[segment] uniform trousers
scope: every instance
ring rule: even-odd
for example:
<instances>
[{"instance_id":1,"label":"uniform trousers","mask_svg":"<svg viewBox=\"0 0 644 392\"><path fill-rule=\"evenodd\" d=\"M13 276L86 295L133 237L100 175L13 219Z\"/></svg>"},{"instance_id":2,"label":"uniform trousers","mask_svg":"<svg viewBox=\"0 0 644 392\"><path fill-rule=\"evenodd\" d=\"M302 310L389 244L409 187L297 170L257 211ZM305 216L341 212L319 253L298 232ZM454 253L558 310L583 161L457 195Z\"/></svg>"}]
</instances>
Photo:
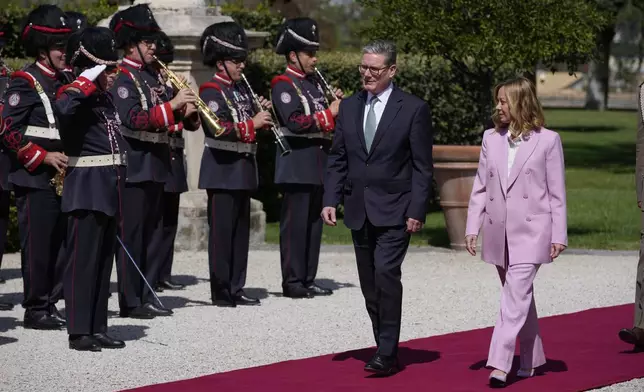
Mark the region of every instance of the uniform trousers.
<instances>
[{"instance_id":1,"label":"uniform trousers","mask_svg":"<svg viewBox=\"0 0 644 392\"><path fill-rule=\"evenodd\" d=\"M161 201L164 183L148 182L126 183L121 202L121 212L118 231L127 249L148 282L152 287L158 282L161 264L161 259L151 258L152 252L153 238L161 237L163 214L161 208ZM146 303L155 303L154 295L145 283L124 250L119 244L116 252L118 279L119 303L121 310L138 307Z\"/></svg>"},{"instance_id":2,"label":"uniform trousers","mask_svg":"<svg viewBox=\"0 0 644 392\"><path fill-rule=\"evenodd\" d=\"M0 267L1 265L3 256L6 244L8 225L10 217L10 191L4 190L0 192Z\"/></svg>"},{"instance_id":3,"label":"uniform trousers","mask_svg":"<svg viewBox=\"0 0 644 392\"><path fill-rule=\"evenodd\" d=\"M234 295L238 294L245 286L248 260L250 227L250 191L244 190L234 190L208 189L208 221L210 229L208 246L211 291L214 300L218 293Z\"/></svg>"},{"instance_id":4,"label":"uniform trousers","mask_svg":"<svg viewBox=\"0 0 644 392\"><path fill-rule=\"evenodd\" d=\"M515 351L517 336L520 344L520 360L521 368L526 370L538 367L546 363L542 342L539 332L537 312L533 292L533 283L540 264L510 264L506 262L507 269L497 266L498 273L502 284L500 311L494 328L488 357L487 366L503 371L507 373L511 370L512 363Z\"/></svg>"},{"instance_id":5,"label":"uniform trousers","mask_svg":"<svg viewBox=\"0 0 644 392\"><path fill-rule=\"evenodd\" d=\"M18 186L14 186L16 201L21 248L21 263L24 291L24 299L22 305L28 311L39 313L49 312L58 300L62 298L63 278L67 262L64 252L64 244L66 232L66 217L61 211L61 198L57 196L53 188L47 189L26 188Z\"/></svg>"},{"instance_id":6,"label":"uniform trousers","mask_svg":"<svg viewBox=\"0 0 644 392\"><path fill-rule=\"evenodd\" d=\"M160 264L159 282L170 280L174 256L175 239L177 235L180 193L175 193L163 192L161 204L162 206L162 229L155 232L156 236L152 238L150 258L154 260L158 260ZM149 282L153 284L157 282Z\"/></svg>"},{"instance_id":7,"label":"uniform trousers","mask_svg":"<svg viewBox=\"0 0 644 392\"><path fill-rule=\"evenodd\" d=\"M323 187L318 185L298 184L288 184L282 186L283 196L280 221L280 255L282 274L282 288L295 287L307 287L313 283L317 274L323 227L323 223L320 215L323 205Z\"/></svg>"},{"instance_id":8,"label":"uniform trousers","mask_svg":"<svg viewBox=\"0 0 644 392\"><path fill-rule=\"evenodd\" d=\"M634 323L634 327L644 329L644 211L641 214L641 230L640 243L639 260L637 268L636 277L635 308Z\"/></svg>"},{"instance_id":9,"label":"uniform trousers","mask_svg":"<svg viewBox=\"0 0 644 392\"><path fill-rule=\"evenodd\" d=\"M372 323L373 332L378 349L378 354L393 357L397 355L401 324L403 286L401 280L401 266L406 254L411 236L406 231L406 225L387 227L374 226L367 218L363 227L359 230L352 230L352 234L361 289L364 297L367 310Z\"/></svg>"},{"instance_id":10,"label":"uniform trousers","mask_svg":"<svg viewBox=\"0 0 644 392\"><path fill-rule=\"evenodd\" d=\"M65 276L65 283L64 287L67 324L68 335L86 335L107 332L109 288L117 233L117 217L111 217L101 212L84 210L77 210L69 213L68 222L66 254L69 264Z\"/></svg>"}]
</instances>

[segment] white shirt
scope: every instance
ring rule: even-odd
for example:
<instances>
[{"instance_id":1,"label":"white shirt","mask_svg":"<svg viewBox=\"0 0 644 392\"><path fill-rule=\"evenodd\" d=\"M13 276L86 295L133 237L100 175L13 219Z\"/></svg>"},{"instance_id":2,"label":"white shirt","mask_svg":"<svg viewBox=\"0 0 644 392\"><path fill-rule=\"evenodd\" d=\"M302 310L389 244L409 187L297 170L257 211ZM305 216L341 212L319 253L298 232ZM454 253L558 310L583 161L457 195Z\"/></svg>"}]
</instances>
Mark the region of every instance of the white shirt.
<instances>
[{"instance_id":1,"label":"white shirt","mask_svg":"<svg viewBox=\"0 0 644 392\"><path fill-rule=\"evenodd\" d=\"M520 146L523 141L523 135L517 139L513 141L510 131L507 135L509 145L508 148L508 168L507 173L509 179L510 172L512 167L518 150Z\"/></svg>"},{"instance_id":2,"label":"white shirt","mask_svg":"<svg viewBox=\"0 0 644 392\"><path fill-rule=\"evenodd\" d=\"M393 83L390 83L387 88L377 95L379 101L375 103L374 110L376 117L376 129L378 125L383 113L389 98L393 89ZM367 117L373 94L370 92L368 92L367 97L367 104L365 107L363 118L363 130L366 126Z\"/></svg>"}]
</instances>

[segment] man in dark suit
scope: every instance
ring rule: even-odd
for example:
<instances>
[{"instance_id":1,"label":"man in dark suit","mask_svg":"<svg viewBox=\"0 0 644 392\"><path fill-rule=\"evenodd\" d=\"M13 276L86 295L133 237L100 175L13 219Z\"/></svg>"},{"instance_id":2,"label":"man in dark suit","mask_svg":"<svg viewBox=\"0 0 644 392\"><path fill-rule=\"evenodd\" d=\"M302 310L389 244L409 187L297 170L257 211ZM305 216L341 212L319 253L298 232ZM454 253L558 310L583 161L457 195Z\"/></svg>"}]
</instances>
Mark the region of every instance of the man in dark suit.
<instances>
[{"instance_id":1,"label":"man in dark suit","mask_svg":"<svg viewBox=\"0 0 644 392\"><path fill-rule=\"evenodd\" d=\"M425 217L432 181L432 129L430 109L426 102L402 91L391 83L396 73L396 48L392 42L376 41L364 47L362 61L359 68L364 90L342 101L336 121L335 135L328 161L322 217L327 225L336 226L336 205L344 204L344 223L352 232L360 282L378 349L376 354L365 366L366 371L388 375L398 371L397 351L400 332L402 299L401 266L407 250L411 234L421 230Z\"/></svg>"}]
</instances>

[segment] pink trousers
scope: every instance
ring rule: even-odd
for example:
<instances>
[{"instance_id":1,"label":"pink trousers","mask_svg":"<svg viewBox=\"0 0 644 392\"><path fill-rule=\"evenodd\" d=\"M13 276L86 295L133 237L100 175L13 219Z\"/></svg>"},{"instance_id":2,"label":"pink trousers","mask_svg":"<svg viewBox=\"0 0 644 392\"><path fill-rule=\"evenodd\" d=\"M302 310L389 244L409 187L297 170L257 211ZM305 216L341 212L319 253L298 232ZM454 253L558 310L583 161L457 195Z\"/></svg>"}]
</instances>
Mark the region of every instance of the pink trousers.
<instances>
[{"instance_id":1,"label":"pink trousers","mask_svg":"<svg viewBox=\"0 0 644 392\"><path fill-rule=\"evenodd\" d=\"M500 312L493 333L488 357L487 366L509 373L511 369L514 356L517 336L520 344L520 363L522 369L531 369L543 365L546 361L538 326L538 318L533 293L533 282L540 265L530 264L513 264L504 269L497 266L502 285Z\"/></svg>"}]
</instances>

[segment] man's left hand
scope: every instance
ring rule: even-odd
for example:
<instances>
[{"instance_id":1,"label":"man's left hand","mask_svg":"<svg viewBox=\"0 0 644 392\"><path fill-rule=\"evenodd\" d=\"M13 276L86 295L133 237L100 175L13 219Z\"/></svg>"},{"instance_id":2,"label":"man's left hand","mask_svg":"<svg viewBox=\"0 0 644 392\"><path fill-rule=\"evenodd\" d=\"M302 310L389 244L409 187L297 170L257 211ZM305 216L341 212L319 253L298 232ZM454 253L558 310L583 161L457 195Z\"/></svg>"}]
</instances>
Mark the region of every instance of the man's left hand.
<instances>
[{"instance_id":1,"label":"man's left hand","mask_svg":"<svg viewBox=\"0 0 644 392\"><path fill-rule=\"evenodd\" d=\"M423 223L419 221L412 218L408 218L406 223L407 227L407 232L410 233L414 233L418 232L422 229L423 225Z\"/></svg>"}]
</instances>

